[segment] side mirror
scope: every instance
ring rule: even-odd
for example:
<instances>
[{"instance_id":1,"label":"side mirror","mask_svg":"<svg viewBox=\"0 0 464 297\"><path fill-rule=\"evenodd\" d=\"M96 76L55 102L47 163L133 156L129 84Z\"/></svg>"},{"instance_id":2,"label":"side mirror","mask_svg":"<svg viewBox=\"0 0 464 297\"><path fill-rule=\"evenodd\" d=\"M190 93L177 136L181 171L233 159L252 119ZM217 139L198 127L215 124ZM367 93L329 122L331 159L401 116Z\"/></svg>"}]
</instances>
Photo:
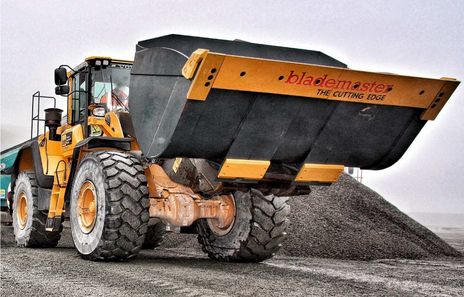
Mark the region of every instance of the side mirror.
<instances>
[{"instance_id":1,"label":"side mirror","mask_svg":"<svg viewBox=\"0 0 464 297\"><path fill-rule=\"evenodd\" d=\"M67 73L66 69L62 67L58 67L60 68L56 68L54 73L55 77L55 84L58 85L62 85L66 84L68 80Z\"/></svg>"},{"instance_id":2,"label":"side mirror","mask_svg":"<svg viewBox=\"0 0 464 297\"><path fill-rule=\"evenodd\" d=\"M68 85L63 85L59 86L56 86L55 89L55 93L56 95L60 95L65 96L69 94L70 89Z\"/></svg>"}]
</instances>

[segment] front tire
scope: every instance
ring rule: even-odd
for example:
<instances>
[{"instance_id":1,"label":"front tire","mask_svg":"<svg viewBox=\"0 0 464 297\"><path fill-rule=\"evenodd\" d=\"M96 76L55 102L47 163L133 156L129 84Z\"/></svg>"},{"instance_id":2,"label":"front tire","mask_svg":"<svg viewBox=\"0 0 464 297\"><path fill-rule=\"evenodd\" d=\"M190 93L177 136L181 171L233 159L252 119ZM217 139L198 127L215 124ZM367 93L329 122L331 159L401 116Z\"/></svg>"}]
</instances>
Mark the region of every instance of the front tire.
<instances>
[{"instance_id":1,"label":"front tire","mask_svg":"<svg viewBox=\"0 0 464 297\"><path fill-rule=\"evenodd\" d=\"M47 215L38 209L38 188L35 175L35 173L31 170L20 173L17 177L13 201L13 211L12 215L13 219L13 225L16 243L18 247L55 247L58 243L61 236L62 225L60 226L60 230L51 232L45 230Z\"/></svg>"},{"instance_id":2,"label":"front tire","mask_svg":"<svg viewBox=\"0 0 464 297\"><path fill-rule=\"evenodd\" d=\"M222 261L235 262L259 262L272 257L279 249L286 236L286 230L289 224L288 216L290 212L290 207L287 202L288 198L271 195L265 195L254 188L247 192L242 192L238 191L234 193L235 211L235 220L232 226L225 235L221 232L215 232L206 219L200 220L197 225L198 239L203 251L208 254L210 258Z\"/></svg>"},{"instance_id":3,"label":"front tire","mask_svg":"<svg viewBox=\"0 0 464 297\"><path fill-rule=\"evenodd\" d=\"M136 256L140 250L144 241L149 217L148 210L148 192L146 180L142 166L134 156L120 152L108 151L88 153L81 162L74 181L71 196L70 215L72 236L75 246L82 258L90 260L125 260Z\"/></svg>"}]
</instances>

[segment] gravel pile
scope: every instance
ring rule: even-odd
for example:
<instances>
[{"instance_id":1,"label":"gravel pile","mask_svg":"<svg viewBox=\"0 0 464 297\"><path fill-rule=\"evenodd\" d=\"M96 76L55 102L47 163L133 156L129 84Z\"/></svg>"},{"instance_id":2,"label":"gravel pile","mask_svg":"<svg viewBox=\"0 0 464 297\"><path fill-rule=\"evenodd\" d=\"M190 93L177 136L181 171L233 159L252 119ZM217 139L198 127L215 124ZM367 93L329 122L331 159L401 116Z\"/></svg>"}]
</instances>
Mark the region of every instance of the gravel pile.
<instances>
[{"instance_id":1,"label":"gravel pile","mask_svg":"<svg viewBox=\"0 0 464 297\"><path fill-rule=\"evenodd\" d=\"M415 221L387 201L374 191L360 183L348 175L342 175L339 181L329 187L312 187L312 193L308 196L295 197L290 200L292 211L291 218L292 222L289 232L289 237L281 250L283 254L294 256L311 256L350 259L410 258L421 258L433 256L461 256L458 252L432 232Z\"/></svg>"},{"instance_id":2,"label":"gravel pile","mask_svg":"<svg viewBox=\"0 0 464 297\"><path fill-rule=\"evenodd\" d=\"M375 192L344 173L340 178L338 182L328 187L313 187L310 195L306 196L292 197L289 201L292 210L290 215L291 225L288 231L288 237L279 253L283 255L303 257L321 257L345 259L360 259L365 260L391 258L410 258L414 259L435 256L460 256L461 254L433 233L400 211ZM187 248L199 249L195 235L175 234L168 234L162 246L166 247Z\"/></svg>"},{"instance_id":3,"label":"gravel pile","mask_svg":"<svg viewBox=\"0 0 464 297\"><path fill-rule=\"evenodd\" d=\"M378 194L347 175L343 175L338 182L328 187L313 187L311 195L305 196L293 197L289 200L292 209L290 217L291 223L288 233L288 237L278 254L283 255L302 257L318 257L366 260L392 258L405 258L414 259L438 256L461 256L461 254L429 230L410 218L384 199ZM193 249L201 251L195 235L169 233L160 247L170 248ZM2 247L14 245L13 231L11 227L1 226L2 230L1 243ZM59 246L64 247L73 247L69 228L65 228Z\"/></svg>"}]
</instances>

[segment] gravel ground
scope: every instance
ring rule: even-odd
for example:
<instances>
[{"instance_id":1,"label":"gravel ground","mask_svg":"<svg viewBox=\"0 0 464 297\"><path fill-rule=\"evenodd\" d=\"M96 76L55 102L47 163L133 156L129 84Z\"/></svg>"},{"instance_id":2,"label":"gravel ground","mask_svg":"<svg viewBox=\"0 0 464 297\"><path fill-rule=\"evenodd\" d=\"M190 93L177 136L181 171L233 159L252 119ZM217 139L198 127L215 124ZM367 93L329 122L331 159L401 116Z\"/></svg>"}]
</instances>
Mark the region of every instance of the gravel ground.
<instances>
[{"instance_id":1,"label":"gravel ground","mask_svg":"<svg viewBox=\"0 0 464 297\"><path fill-rule=\"evenodd\" d=\"M352 296L464 296L464 258L440 258L424 260L389 260L363 261L279 256L260 264L219 263L208 259L203 254L190 249L173 249L163 248L152 251L144 251L135 259L124 263L92 262L80 259L70 245L66 246L62 244L56 249L22 249L10 246L1 248L1 296L163 296Z\"/></svg>"},{"instance_id":2,"label":"gravel ground","mask_svg":"<svg viewBox=\"0 0 464 297\"><path fill-rule=\"evenodd\" d=\"M200 251L194 235L170 234L162 246L154 251L144 251L135 259L123 263L91 262L80 259L73 247L69 228L65 228L59 246L54 249L23 249L15 247L12 226L1 226L1 296L145 296L149 295L170 296L376 296L464 296L464 256L433 233L408 217L375 193L345 175L338 183L330 187L316 189L308 196L291 198L293 223L284 249L274 258L259 264L220 263L210 260ZM438 234L455 247L464 252L464 230L456 229Z\"/></svg>"}]
</instances>

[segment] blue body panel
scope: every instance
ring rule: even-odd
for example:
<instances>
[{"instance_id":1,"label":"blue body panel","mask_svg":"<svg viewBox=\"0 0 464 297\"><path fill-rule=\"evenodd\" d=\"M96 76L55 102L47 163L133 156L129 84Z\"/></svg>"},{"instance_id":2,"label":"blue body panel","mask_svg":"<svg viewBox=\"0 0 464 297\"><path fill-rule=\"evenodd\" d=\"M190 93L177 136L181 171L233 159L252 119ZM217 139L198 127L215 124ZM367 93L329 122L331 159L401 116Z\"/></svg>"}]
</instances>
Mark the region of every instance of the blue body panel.
<instances>
[{"instance_id":1,"label":"blue body panel","mask_svg":"<svg viewBox=\"0 0 464 297\"><path fill-rule=\"evenodd\" d=\"M8 191L10 190L11 176L4 172L14 166L20 147L17 146L10 149L3 151L0 156L0 167L1 171L0 180L0 207L3 208L7 206L7 200L6 202Z\"/></svg>"}]
</instances>

